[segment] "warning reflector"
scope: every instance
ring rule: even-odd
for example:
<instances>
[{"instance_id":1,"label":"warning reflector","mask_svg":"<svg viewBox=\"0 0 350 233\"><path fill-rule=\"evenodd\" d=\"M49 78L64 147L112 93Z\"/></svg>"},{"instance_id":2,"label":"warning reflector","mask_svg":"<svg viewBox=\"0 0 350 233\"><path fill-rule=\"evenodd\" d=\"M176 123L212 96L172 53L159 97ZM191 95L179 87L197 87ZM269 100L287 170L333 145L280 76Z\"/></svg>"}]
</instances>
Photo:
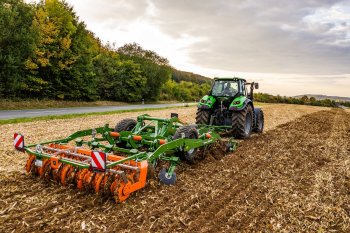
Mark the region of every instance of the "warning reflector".
<instances>
[{"instance_id":1,"label":"warning reflector","mask_svg":"<svg viewBox=\"0 0 350 233\"><path fill-rule=\"evenodd\" d=\"M24 149L24 136L20 134L16 133L14 135L14 147L18 150L23 151Z\"/></svg>"},{"instance_id":2,"label":"warning reflector","mask_svg":"<svg viewBox=\"0 0 350 233\"><path fill-rule=\"evenodd\" d=\"M105 172L106 168L106 157L107 157L106 153L98 151L92 151L91 154L91 166L93 170L99 171L101 172Z\"/></svg>"}]
</instances>

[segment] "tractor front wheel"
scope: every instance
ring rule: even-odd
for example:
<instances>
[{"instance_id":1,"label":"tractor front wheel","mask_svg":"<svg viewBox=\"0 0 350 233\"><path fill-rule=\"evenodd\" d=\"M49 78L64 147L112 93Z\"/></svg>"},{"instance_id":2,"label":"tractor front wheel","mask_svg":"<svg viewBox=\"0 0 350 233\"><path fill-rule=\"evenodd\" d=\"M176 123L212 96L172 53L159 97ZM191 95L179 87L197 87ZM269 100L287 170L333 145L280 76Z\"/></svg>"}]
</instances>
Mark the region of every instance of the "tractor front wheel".
<instances>
[{"instance_id":1,"label":"tractor front wheel","mask_svg":"<svg viewBox=\"0 0 350 233\"><path fill-rule=\"evenodd\" d=\"M242 110L237 112L233 112L232 117L232 136L236 138L243 139L249 138L252 132L253 126L253 110L251 106L252 105L248 105Z\"/></svg>"}]
</instances>

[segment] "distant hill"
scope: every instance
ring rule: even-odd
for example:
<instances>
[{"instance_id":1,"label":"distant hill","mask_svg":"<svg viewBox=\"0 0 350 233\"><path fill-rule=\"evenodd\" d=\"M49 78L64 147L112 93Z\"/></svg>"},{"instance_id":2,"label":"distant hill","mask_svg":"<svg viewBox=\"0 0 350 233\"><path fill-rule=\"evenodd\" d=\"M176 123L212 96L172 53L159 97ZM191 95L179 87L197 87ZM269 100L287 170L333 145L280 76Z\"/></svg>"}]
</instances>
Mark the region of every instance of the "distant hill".
<instances>
[{"instance_id":1,"label":"distant hill","mask_svg":"<svg viewBox=\"0 0 350 233\"><path fill-rule=\"evenodd\" d=\"M297 98L301 98L306 95L307 96L309 97L307 98L313 97L317 100L321 100L328 99L336 101L345 102L350 102L350 97L346 97L332 96L322 95L310 94L306 94L304 95L298 95L293 97Z\"/></svg>"},{"instance_id":2,"label":"distant hill","mask_svg":"<svg viewBox=\"0 0 350 233\"><path fill-rule=\"evenodd\" d=\"M199 84L207 83L211 83L212 81L212 79L201 75L189 72L172 69L172 78L174 81L180 83L178 82L184 81L191 82Z\"/></svg>"}]
</instances>

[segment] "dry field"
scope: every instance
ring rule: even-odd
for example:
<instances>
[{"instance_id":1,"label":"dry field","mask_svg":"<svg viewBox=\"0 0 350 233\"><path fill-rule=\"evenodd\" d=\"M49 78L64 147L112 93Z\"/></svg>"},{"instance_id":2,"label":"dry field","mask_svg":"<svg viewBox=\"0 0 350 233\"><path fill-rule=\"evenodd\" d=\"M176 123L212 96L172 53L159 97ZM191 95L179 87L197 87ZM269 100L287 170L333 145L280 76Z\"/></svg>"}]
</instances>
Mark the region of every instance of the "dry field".
<instances>
[{"instance_id":1,"label":"dry field","mask_svg":"<svg viewBox=\"0 0 350 233\"><path fill-rule=\"evenodd\" d=\"M265 115L266 131L261 135L242 142L235 152L219 160L210 155L195 165L182 164L177 170L178 180L175 186L164 186L155 181L151 181L146 188L133 194L125 203L117 205L111 200L103 200L94 195L59 186L54 183L46 183L25 173L24 168L26 157L12 149L13 132L17 131L24 134L28 143L64 137L80 129L95 127L108 123L114 126L118 120L128 117L135 117L141 113L126 113L102 116L94 116L65 120L56 120L4 125L0 126L1 133L0 162L0 232L62 231L71 232L81 231L152 232L231 232L253 231L282 232L350 232L350 111L294 105L262 105ZM172 111L179 113L180 117L193 123L196 108L190 108L148 111L151 116L168 117Z\"/></svg>"}]
</instances>

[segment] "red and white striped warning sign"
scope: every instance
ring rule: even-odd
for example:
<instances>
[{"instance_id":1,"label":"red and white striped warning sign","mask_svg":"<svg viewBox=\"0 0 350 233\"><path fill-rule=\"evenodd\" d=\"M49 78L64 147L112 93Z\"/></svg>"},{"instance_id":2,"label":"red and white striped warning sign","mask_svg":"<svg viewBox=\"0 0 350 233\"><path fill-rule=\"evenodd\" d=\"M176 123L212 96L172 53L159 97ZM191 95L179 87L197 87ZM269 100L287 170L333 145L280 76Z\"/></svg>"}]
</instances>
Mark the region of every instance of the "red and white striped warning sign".
<instances>
[{"instance_id":1,"label":"red and white striped warning sign","mask_svg":"<svg viewBox=\"0 0 350 233\"><path fill-rule=\"evenodd\" d=\"M98 151L92 151L91 154L91 165L93 170L97 170L104 171L106 170L106 153Z\"/></svg>"},{"instance_id":2,"label":"red and white striped warning sign","mask_svg":"<svg viewBox=\"0 0 350 233\"><path fill-rule=\"evenodd\" d=\"M14 145L17 150L23 150L24 148L24 136L20 134L15 133L14 136Z\"/></svg>"}]
</instances>

